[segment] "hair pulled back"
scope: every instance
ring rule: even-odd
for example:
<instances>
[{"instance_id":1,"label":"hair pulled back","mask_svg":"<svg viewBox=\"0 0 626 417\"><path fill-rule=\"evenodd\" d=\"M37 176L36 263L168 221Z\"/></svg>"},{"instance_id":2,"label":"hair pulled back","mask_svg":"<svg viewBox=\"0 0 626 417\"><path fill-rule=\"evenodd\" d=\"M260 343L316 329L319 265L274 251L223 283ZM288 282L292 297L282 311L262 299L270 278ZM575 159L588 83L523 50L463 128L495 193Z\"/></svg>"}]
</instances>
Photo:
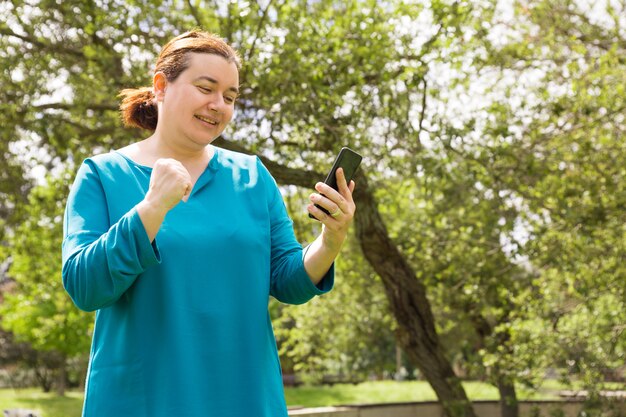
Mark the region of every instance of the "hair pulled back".
<instances>
[{"instance_id":1,"label":"hair pulled back","mask_svg":"<svg viewBox=\"0 0 626 417\"><path fill-rule=\"evenodd\" d=\"M168 82L173 82L189 66L189 54L193 52L198 53L205 53L223 56L228 62L235 63L238 69L242 68L238 53L221 38L213 34L197 30L193 30L182 34L170 40L162 49L156 62L154 73L163 72ZM118 96L123 98L120 107L122 119L126 127L137 127L153 131L156 129L158 118L158 108L152 87L123 89Z\"/></svg>"}]
</instances>

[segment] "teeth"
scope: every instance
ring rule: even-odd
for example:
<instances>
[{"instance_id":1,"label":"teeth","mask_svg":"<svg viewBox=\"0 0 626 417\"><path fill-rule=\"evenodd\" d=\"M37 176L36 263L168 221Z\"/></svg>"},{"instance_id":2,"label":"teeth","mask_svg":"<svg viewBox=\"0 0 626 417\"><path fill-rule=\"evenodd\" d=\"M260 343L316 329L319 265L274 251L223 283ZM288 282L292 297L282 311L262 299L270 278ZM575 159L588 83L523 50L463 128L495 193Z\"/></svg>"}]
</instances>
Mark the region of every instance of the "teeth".
<instances>
[{"instance_id":1,"label":"teeth","mask_svg":"<svg viewBox=\"0 0 626 417\"><path fill-rule=\"evenodd\" d=\"M217 125L219 123L216 121L199 115L195 115L195 117L201 120L213 125Z\"/></svg>"}]
</instances>

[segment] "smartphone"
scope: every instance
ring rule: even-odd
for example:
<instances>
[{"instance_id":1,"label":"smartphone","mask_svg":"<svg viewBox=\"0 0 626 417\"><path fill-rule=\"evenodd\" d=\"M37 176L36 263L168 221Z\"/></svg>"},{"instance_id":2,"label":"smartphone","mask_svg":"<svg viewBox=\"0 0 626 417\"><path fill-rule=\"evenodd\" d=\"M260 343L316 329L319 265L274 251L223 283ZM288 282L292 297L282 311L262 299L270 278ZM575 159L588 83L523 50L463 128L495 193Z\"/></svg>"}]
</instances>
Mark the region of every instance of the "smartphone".
<instances>
[{"instance_id":1,"label":"smartphone","mask_svg":"<svg viewBox=\"0 0 626 417\"><path fill-rule=\"evenodd\" d=\"M333 189L338 190L336 179L336 172L339 167L343 168L347 184L349 184L361 162L362 156L348 147L343 147L340 151L326 179L324 183L332 187ZM327 214L331 214L326 209L316 204L316 206ZM308 217L315 219L315 218L310 212Z\"/></svg>"}]
</instances>

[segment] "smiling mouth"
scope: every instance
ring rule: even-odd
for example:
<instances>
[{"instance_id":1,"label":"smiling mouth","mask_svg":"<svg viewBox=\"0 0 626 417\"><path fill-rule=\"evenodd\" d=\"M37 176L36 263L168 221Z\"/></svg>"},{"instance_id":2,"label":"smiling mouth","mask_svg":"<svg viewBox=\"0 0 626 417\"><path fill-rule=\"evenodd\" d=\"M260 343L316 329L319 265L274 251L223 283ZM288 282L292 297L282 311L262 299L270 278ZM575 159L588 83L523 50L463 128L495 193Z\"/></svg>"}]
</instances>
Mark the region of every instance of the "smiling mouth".
<instances>
[{"instance_id":1,"label":"smiling mouth","mask_svg":"<svg viewBox=\"0 0 626 417\"><path fill-rule=\"evenodd\" d=\"M219 121L209 118L199 115L194 115L194 117L198 119L211 125L216 126L219 124Z\"/></svg>"}]
</instances>

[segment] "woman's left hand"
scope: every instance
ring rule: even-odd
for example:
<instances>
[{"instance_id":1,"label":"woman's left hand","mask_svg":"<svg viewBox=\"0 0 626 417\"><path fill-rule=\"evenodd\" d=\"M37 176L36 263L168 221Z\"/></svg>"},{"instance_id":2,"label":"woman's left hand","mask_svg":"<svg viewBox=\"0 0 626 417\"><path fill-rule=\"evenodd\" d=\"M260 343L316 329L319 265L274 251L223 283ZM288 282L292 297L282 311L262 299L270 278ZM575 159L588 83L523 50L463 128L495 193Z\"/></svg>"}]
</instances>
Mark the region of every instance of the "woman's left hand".
<instances>
[{"instance_id":1,"label":"woman's left hand","mask_svg":"<svg viewBox=\"0 0 626 417\"><path fill-rule=\"evenodd\" d=\"M347 235L347 232L352 221L356 208L352 195L355 185L354 180L348 185L342 168L339 168L336 172L338 191L324 183L318 182L315 186L317 193L311 194L310 199L312 203L307 208L309 212L324 225L322 233L322 243L330 249L338 251ZM324 208L331 214L327 214L314 205L316 204Z\"/></svg>"}]
</instances>

